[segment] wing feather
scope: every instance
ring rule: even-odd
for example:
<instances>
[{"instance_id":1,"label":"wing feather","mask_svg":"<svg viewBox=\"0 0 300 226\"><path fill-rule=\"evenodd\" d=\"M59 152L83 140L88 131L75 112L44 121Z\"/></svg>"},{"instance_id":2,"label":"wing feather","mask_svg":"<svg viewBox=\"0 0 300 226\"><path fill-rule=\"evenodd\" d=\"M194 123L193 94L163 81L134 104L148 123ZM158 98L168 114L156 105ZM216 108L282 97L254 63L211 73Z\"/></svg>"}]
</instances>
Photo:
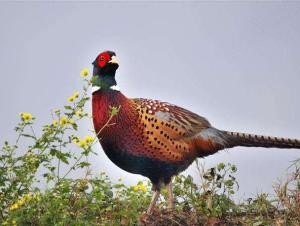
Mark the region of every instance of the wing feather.
<instances>
[{"instance_id":1,"label":"wing feather","mask_svg":"<svg viewBox=\"0 0 300 226\"><path fill-rule=\"evenodd\" d=\"M192 137L200 132L204 129L211 127L209 121L203 117L196 114L192 112L180 107L166 102L162 102L158 100L154 100L139 98L131 99L142 108L147 113L154 116L158 119L170 124L175 127L182 132L181 134L182 138L186 137Z\"/></svg>"},{"instance_id":2,"label":"wing feather","mask_svg":"<svg viewBox=\"0 0 300 226\"><path fill-rule=\"evenodd\" d=\"M193 138L203 130L210 127L210 123L204 118L187 110L172 104L155 100L143 99L139 98L137 99L131 99L136 106L136 109L139 114L139 118L144 127L144 131L145 137L143 145L150 154L157 158L175 161L181 161L194 158L197 154L195 150L193 150L191 143L194 143Z\"/></svg>"}]
</instances>

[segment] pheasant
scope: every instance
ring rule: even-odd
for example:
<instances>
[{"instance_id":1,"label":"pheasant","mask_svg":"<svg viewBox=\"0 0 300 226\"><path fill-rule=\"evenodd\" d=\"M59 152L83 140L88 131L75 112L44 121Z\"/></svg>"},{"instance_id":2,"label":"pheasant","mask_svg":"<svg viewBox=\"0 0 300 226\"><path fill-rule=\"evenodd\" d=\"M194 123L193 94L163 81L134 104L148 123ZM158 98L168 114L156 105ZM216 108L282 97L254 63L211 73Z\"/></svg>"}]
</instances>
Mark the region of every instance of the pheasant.
<instances>
[{"instance_id":1,"label":"pheasant","mask_svg":"<svg viewBox=\"0 0 300 226\"><path fill-rule=\"evenodd\" d=\"M92 107L94 127L102 147L109 159L120 168L131 173L140 174L150 179L152 183L153 196L146 214L151 214L160 193L162 186L167 185L168 191L168 207L174 209L174 204L171 178L186 169L196 158L211 155L223 149L237 146L275 148L289 148L300 149L300 140L225 131L216 129L205 118L185 109L175 105L157 100L138 98L131 99L127 97L119 91L115 78L115 74L119 64L115 53L111 51L105 51L97 56L93 64L93 75L92 84L93 88L92 99ZM118 114L111 118L111 122L112 126L105 126L111 116L109 109L114 106L119 108Z\"/></svg>"}]
</instances>

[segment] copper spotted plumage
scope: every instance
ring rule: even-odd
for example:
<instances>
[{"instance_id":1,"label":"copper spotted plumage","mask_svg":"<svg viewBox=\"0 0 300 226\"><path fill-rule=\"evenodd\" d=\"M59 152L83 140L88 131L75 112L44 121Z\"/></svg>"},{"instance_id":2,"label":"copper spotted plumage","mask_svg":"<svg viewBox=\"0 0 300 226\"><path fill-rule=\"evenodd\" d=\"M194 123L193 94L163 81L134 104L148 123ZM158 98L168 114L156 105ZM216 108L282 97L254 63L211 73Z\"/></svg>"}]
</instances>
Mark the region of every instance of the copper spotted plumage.
<instances>
[{"instance_id":1,"label":"copper spotted plumage","mask_svg":"<svg viewBox=\"0 0 300 226\"><path fill-rule=\"evenodd\" d=\"M210 155L215 153L220 150L237 146L258 147L292 148L300 149L300 141L296 139L289 139L224 131L215 128L204 118L194 113L180 107L162 101L137 98L131 99L122 94L117 88L116 84L115 75L119 65L115 53L110 51L106 51L98 55L93 64L94 66L92 82L94 87L92 102L94 127L104 151L111 161L121 168L129 172L143 175L149 178L153 185L153 197L147 213L151 213L158 198L162 185L168 185L169 198L168 203L169 208L174 208L171 177L186 169L196 158ZM110 126L107 126L103 129L110 117L110 107L119 107L119 113L111 119Z\"/></svg>"}]
</instances>

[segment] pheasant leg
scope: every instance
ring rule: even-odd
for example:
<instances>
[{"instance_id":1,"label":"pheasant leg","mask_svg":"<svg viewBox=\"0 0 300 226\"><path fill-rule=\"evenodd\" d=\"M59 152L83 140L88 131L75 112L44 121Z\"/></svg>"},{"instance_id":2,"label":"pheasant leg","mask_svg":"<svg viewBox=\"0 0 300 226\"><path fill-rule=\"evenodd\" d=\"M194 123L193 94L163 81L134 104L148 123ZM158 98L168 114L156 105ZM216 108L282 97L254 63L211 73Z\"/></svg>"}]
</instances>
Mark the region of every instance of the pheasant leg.
<instances>
[{"instance_id":1,"label":"pheasant leg","mask_svg":"<svg viewBox=\"0 0 300 226\"><path fill-rule=\"evenodd\" d=\"M149 215L151 215L153 211L153 207L154 208L157 201L159 197L160 193L160 192L159 190L155 190L153 193L152 198L150 204L146 213Z\"/></svg>"},{"instance_id":2,"label":"pheasant leg","mask_svg":"<svg viewBox=\"0 0 300 226\"><path fill-rule=\"evenodd\" d=\"M174 199L173 192L173 185L171 180L167 186L168 192L168 209L172 211L175 209Z\"/></svg>"}]
</instances>

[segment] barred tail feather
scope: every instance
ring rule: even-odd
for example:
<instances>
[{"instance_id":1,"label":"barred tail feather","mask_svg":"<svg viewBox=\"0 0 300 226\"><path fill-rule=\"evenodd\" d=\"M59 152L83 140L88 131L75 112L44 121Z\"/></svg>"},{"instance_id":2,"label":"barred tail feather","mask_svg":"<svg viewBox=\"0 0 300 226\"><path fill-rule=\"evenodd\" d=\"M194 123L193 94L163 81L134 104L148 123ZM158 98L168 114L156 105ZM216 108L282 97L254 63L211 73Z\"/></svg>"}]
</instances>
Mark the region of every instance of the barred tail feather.
<instances>
[{"instance_id":1,"label":"barred tail feather","mask_svg":"<svg viewBox=\"0 0 300 226\"><path fill-rule=\"evenodd\" d=\"M224 135L226 138L226 143L225 148L233 147L238 146L255 147L276 148L289 148L300 149L300 141L299 139L295 139L276 137L266 136L253 134L241 133L237 132L221 131Z\"/></svg>"}]
</instances>

